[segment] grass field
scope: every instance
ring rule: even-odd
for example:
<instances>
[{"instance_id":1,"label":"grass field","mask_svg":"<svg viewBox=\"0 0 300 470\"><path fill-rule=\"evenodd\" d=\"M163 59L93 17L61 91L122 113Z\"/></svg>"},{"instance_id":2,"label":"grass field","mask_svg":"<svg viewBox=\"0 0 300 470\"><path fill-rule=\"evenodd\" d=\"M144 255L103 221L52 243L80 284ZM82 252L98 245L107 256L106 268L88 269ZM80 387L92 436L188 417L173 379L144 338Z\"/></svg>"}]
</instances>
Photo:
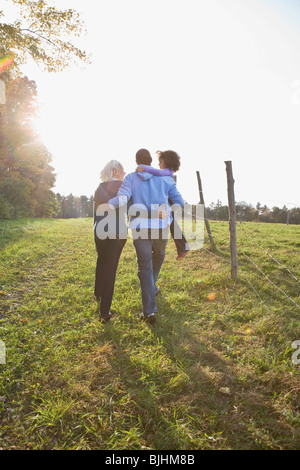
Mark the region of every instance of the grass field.
<instances>
[{"instance_id":1,"label":"grass field","mask_svg":"<svg viewBox=\"0 0 300 470\"><path fill-rule=\"evenodd\" d=\"M113 323L105 325L100 324L93 295L93 286L96 257L93 239L91 219L48 220L43 218L0 222L0 339L6 346L6 362L0 365L0 449L140 449L162 450L257 449L300 449L299 380L300 365L293 361L293 342L300 339L299 281L300 277L300 226L246 223L237 226L239 254L239 276L237 281L231 280L228 243L228 223L210 222L218 250L212 254L207 238L203 249L191 252L182 262L176 261L175 245L171 239L168 244L166 258L160 275L157 324L154 328L144 324L137 316L142 311L134 248L131 239L127 241L119 265L113 307L118 313Z\"/></svg>"}]
</instances>

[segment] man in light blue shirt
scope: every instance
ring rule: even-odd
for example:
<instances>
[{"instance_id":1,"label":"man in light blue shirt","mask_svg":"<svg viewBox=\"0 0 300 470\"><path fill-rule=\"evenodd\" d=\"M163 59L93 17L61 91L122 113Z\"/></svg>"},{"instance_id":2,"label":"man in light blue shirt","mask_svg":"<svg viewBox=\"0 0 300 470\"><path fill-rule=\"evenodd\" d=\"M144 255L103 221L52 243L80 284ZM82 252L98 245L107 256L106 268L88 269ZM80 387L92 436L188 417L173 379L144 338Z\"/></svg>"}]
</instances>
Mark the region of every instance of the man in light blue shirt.
<instances>
[{"instance_id":1,"label":"man in light blue shirt","mask_svg":"<svg viewBox=\"0 0 300 470\"><path fill-rule=\"evenodd\" d=\"M130 201L132 204L129 209L128 214L130 218L130 222L129 226L132 230L133 240L136 252L138 265L138 275L140 282L142 297L144 319L151 324L155 324L155 313L157 312L156 301L156 294L159 290L156 285L159 273L164 260L166 247L169 233L169 227L172 220L171 215L169 200L173 203L184 207L184 201L176 186L174 179L169 176L155 176L149 173L143 172L135 172L127 175L124 180L120 188L116 197L107 202L116 208L126 204ZM149 154L150 164L152 160L149 151L142 149L136 153L136 160L137 164L148 164L143 157ZM160 218L158 212L160 208L167 209L169 214L167 218Z\"/></svg>"}]
</instances>

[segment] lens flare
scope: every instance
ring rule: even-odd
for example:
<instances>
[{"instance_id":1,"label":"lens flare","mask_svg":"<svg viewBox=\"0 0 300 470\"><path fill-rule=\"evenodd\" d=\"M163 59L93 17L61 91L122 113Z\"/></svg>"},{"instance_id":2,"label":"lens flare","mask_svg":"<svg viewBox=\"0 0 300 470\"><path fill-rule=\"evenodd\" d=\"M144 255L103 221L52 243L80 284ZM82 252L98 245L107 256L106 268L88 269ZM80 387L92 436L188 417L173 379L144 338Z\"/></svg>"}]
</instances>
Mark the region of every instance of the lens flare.
<instances>
[{"instance_id":1,"label":"lens flare","mask_svg":"<svg viewBox=\"0 0 300 470\"><path fill-rule=\"evenodd\" d=\"M209 301L210 300L214 300L216 298L216 294L214 292L210 292L212 293L209 293L207 297Z\"/></svg>"},{"instance_id":2,"label":"lens flare","mask_svg":"<svg viewBox=\"0 0 300 470\"><path fill-rule=\"evenodd\" d=\"M4 69L11 65L13 63L13 59L8 57L3 57L5 58L0 59L0 74L2 73Z\"/></svg>"}]
</instances>

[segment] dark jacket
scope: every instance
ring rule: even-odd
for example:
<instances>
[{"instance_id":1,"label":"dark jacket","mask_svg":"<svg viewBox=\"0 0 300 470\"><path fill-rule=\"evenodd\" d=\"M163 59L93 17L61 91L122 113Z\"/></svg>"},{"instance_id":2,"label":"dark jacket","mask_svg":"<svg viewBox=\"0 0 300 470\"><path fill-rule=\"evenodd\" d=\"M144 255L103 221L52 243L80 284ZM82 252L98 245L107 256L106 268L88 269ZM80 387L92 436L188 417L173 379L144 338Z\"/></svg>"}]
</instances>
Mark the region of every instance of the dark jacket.
<instances>
[{"instance_id":1,"label":"dark jacket","mask_svg":"<svg viewBox=\"0 0 300 470\"><path fill-rule=\"evenodd\" d=\"M94 231L96 231L96 227L98 222L108 215L106 211L103 215L97 215L97 208L102 204L108 203L111 198L115 197L121 187L122 181L116 180L100 183L94 195ZM116 234L120 234L119 213L119 209L116 209ZM122 216L122 232L127 231L126 220Z\"/></svg>"}]
</instances>

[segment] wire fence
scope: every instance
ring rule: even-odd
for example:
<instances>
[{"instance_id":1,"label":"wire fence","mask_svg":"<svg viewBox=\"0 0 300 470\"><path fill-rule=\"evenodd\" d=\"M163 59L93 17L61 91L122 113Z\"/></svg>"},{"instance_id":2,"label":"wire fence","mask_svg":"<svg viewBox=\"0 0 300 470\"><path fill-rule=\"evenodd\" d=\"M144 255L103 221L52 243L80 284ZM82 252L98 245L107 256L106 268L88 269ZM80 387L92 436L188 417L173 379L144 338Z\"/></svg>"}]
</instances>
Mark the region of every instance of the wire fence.
<instances>
[{"instance_id":1,"label":"wire fence","mask_svg":"<svg viewBox=\"0 0 300 470\"><path fill-rule=\"evenodd\" d=\"M292 276L294 280L296 280L299 284L300 282L300 280L292 273L290 269L285 266L281 263L271 254L264 248L259 244L257 243L255 239L248 234L242 227L239 227L239 231L240 229L247 237L249 239L264 252L274 261Z\"/></svg>"},{"instance_id":2,"label":"wire fence","mask_svg":"<svg viewBox=\"0 0 300 470\"><path fill-rule=\"evenodd\" d=\"M239 237L238 238L237 246L239 261L239 265L238 270L246 281L249 286L267 310L270 312L270 308L263 299L257 288L254 287L253 282L250 281L249 276L249 263L252 268L251 274L256 273L259 275L259 279L263 278L271 288L282 295L300 311L300 305L286 292L286 288L284 288L273 281L270 276L265 273L262 267L258 265L258 262L254 261L251 256L244 251L246 251L243 245L243 240ZM297 285L300 281L296 274L290 267L288 267L279 260L265 248L252 236L239 225L237 228L240 236L240 232L249 240L271 260L275 263L277 267L292 279L293 284ZM203 251L210 255L220 259L230 267L230 253L228 253L228 257L215 252L207 249L203 247ZM229 239L224 239L213 233L213 237L219 246L225 246L229 248ZM206 218L210 222L216 222ZM242 261L246 259L246 264Z\"/></svg>"},{"instance_id":3,"label":"wire fence","mask_svg":"<svg viewBox=\"0 0 300 470\"><path fill-rule=\"evenodd\" d=\"M298 286L300 281L295 272L279 260L264 247L239 224L239 229L237 241L238 271L246 281L248 285L269 313L272 312L259 291L264 287L261 283L261 278L268 283L272 290L290 302L296 309L300 310L300 305L291 297L299 298L299 294L295 297L294 293L289 295L286 291L287 286L283 286L281 281L279 285L271 279L272 276L265 273L263 268L257 262L252 259L253 254L250 255L244 252L249 250L249 245L246 249L243 245L243 241L240 236L241 233L269 258L278 268L290 277L292 283ZM207 211L204 207L204 220L207 230L211 249L209 250L204 247L201 248L206 253L219 259L226 263L230 271L231 267L231 256L229 230L228 231L228 239L221 238L215 231L216 225L212 231L210 226L217 221L207 218ZM200 199L200 203L204 205L204 198L201 180L199 171L197 171L198 186ZM288 208L288 206L300 207L299 204L281 202ZM224 246L229 249L224 256L224 251L220 255L220 247L223 251ZM227 190L229 199L229 183L227 174ZM259 287L255 287L254 284L259 283ZM228 221L221 221L224 223L228 223ZM255 278L256 274L260 278ZM254 277L255 281L251 281Z\"/></svg>"},{"instance_id":4,"label":"wire fence","mask_svg":"<svg viewBox=\"0 0 300 470\"><path fill-rule=\"evenodd\" d=\"M266 303L265 303L260 295L254 287L253 285L242 269L240 269L240 271L243 276L246 280L249 285L256 295L260 300L263 305L265 306L269 313L270 311L270 310ZM230 263L230 259L228 259L222 256L216 254L204 248L202 250L211 255L221 259L229 264Z\"/></svg>"}]
</instances>

